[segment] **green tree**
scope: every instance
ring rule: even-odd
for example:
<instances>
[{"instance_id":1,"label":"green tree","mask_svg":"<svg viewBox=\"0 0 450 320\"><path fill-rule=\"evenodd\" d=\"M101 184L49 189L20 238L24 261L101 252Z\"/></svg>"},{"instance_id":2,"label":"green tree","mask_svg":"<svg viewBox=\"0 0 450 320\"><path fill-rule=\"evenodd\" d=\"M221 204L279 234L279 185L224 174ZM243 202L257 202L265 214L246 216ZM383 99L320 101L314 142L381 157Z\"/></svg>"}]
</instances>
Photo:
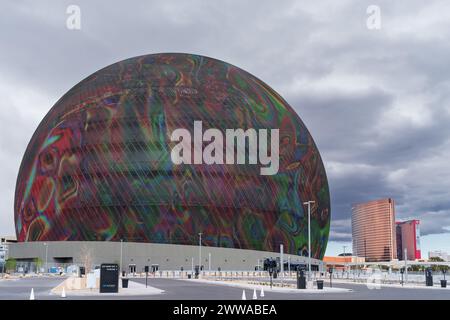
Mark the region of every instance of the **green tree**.
<instances>
[{"instance_id":1,"label":"green tree","mask_svg":"<svg viewBox=\"0 0 450 320\"><path fill-rule=\"evenodd\" d=\"M36 266L36 271L39 272L40 272L40 268L41 268L43 264L43 260L39 258L34 258L33 261Z\"/></svg>"},{"instance_id":2,"label":"green tree","mask_svg":"<svg viewBox=\"0 0 450 320\"><path fill-rule=\"evenodd\" d=\"M438 272L442 272L443 270L448 271L449 267L445 265L433 265L432 268L433 271ZM428 259L430 260L428 261L433 262L444 262L444 260L442 258L438 257L432 257Z\"/></svg>"},{"instance_id":3,"label":"green tree","mask_svg":"<svg viewBox=\"0 0 450 320\"><path fill-rule=\"evenodd\" d=\"M438 257L430 257L429 260L431 262L444 262L444 260L442 258Z\"/></svg>"},{"instance_id":4,"label":"green tree","mask_svg":"<svg viewBox=\"0 0 450 320\"><path fill-rule=\"evenodd\" d=\"M409 268L411 271L418 272L423 270L423 267L419 265L413 265L409 266Z\"/></svg>"},{"instance_id":5,"label":"green tree","mask_svg":"<svg viewBox=\"0 0 450 320\"><path fill-rule=\"evenodd\" d=\"M16 259L12 258L8 258L5 263L5 267L6 271L15 271L17 263Z\"/></svg>"}]
</instances>

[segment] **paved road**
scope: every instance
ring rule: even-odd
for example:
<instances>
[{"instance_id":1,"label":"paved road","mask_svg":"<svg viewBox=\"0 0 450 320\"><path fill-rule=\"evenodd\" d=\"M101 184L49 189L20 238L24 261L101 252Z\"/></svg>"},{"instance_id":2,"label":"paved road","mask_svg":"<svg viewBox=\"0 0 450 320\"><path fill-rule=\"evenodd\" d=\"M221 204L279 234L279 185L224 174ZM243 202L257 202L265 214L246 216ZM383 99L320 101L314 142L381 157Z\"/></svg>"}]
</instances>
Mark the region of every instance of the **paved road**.
<instances>
[{"instance_id":1,"label":"paved road","mask_svg":"<svg viewBox=\"0 0 450 320\"><path fill-rule=\"evenodd\" d=\"M335 300L344 299L359 300L376 299L443 299L450 300L450 287L445 290L435 289L407 289L387 287L379 289L369 289L366 285L352 284L335 284L332 286L336 287L352 289L354 292L335 293L305 294L299 293L297 294L272 292L265 290L265 299L282 300L303 300L326 299ZM151 279L148 284L166 290L165 294L152 298L161 299L172 299L219 300L240 299L242 294L242 288L238 288L212 284L208 285L192 282L168 279ZM251 298L252 290L246 290L247 298ZM145 283L145 279L136 279L137 282Z\"/></svg>"},{"instance_id":2,"label":"paved road","mask_svg":"<svg viewBox=\"0 0 450 320\"><path fill-rule=\"evenodd\" d=\"M0 299L9 299L14 300L29 299L31 288L34 288L35 298L41 298L49 296L50 290L55 287L62 282L66 278L56 278L52 277L46 278L26 278L14 280L0 280Z\"/></svg>"},{"instance_id":3,"label":"paved road","mask_svg":"<svg viewBox=\"0 0 450 320\"><path fill-rule=\"evenodd\" d=\"M361 300L370 299L443 299L450 300L450 287L444 290L438 289L407 289L386 287L379 289L368 289L366 285L350 284L334 284L334 287L350 288L354 292L309 294L301 293L277 293L266 290L264 299L285 300L299 299L303 300L320 299L328 299L332 300L341 299ZM149 279L149 285L166 291L161 295L118 297L114 299L168 299L181 300L185 299L200 300L233 300L240 299L242 294L242 288L232 287L214 284L209 284L171 279ZM50 295L50 290L64 280L60 278L27 278L13 281L9 280L0 280L0 299L28 299L29 297L31 288L34 288L36 299L63 299L54 295ZM102 297L77 297L68 295L68 299L102 299ZM250 299L253 291L246 289L247 298ZM145 283L145 279L134 279L135 282ZM106 298L111 300L111 295Z\"/></svg>"}]
</instances>

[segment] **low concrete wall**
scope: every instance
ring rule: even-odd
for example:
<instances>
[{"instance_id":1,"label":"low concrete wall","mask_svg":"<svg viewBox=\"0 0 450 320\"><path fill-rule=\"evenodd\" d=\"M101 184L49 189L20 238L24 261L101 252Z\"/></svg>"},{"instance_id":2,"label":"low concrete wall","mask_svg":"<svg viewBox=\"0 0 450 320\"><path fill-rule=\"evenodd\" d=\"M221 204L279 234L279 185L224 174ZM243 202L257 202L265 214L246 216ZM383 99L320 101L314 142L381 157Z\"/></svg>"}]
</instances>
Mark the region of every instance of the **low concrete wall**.
<instances>
[{"instance_id":1,"label":"low concrete wall","mask_svg":"<svg viewBox=\"0 0 450 320\"><path fill-rule=\"evenodd\" d=\"M54 242L27 242L11 244L9 250L9 257L19 259L26 259L39 258L45 263L47 254L48 267L62 258L72 258L74 264L81 264L87 251L91 254L93 265L98 265L102 263L120 263L121 242L101 242L91 241L87 242L75 241L58 241ZM160 270L178 270L182 267L186 270L191 270L193 257L194 265L198 265L199 255L199 246L163 244L122 242L122 257L123 269L126 270L130 264L136 265L136 272L142 272L145 265L159 264ZM261 267L265 258L274 258L279 257L279 253L272 252L202 246L202 264L207 271L209 267L209 254L211 254L211 270L217 270L220 266L221 270L254 270L259 258ZM289 256L292 263L302 263L307 264L308 258L300 256L284 254L285 262ZM318 265L321 271L324 265L320 260L312 259L312 265Z\"/></svg>"}]
</instances>

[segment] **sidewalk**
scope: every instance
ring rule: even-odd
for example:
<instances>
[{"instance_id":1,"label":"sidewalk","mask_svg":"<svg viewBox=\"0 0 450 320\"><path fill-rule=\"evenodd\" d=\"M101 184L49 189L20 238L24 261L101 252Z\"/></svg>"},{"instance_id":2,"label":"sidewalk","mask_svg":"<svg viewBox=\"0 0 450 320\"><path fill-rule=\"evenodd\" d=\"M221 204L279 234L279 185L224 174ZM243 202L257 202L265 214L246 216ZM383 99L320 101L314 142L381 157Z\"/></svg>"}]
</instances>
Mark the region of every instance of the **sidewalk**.
<instances>
[{"instance_id":1,"label":"sidewalk","mask_svg":"<svg viewBox=\"0 0 450 320\"><path fill-rule=\"evenodd\" d=\"M402 286L401 284L395 284L381 283L371 282L367 283L366 281L362 281L354 282L350 279L349 280L337 279L333 279L333 284L349 284L362 285L367 286L368 284L373 287L375 286L388 287L396 288L413 289L421 289L442 290L450 290L450 287L445 288L441 288L440 284L435 284L431 287L427 287L425 284L409 283L406 284ZM329 285L329 279L325 284L328 283Z\"/></svg>"},{"instance_id":2,"label":"sidewalk","mask_svg":"<svg viewBox=\"0 0 450 320\"><path fill-rule=\"evenodd\" d=\"M236 287L260 291L263 287L265 292L290 293L309 293L313 294L330 293L334 293L351 292L354 290L343 288L330 288L325 286L323 290L313 289L298 289L290 287L275 287L270 288L270 285L251 284L247 282L237 281L222 281L216 280L194 279L177 279L180 281L188 281L200 283L228 286Z\"/></svg>"},{"instance_id":3,"label":"sidewalk","mask_svg":"<svg viewBox=\"0 0 450 320\"><path fill-rule=\"evenodd\" d=\"M99 296L103 297L120 296L135 296L156 295L164 293L166 291L153 287L149 286L146 288L145 284L138 283L133 281L129 281L128 288L119 288L119 293L99 293L99 289L92 289L70 290L65 290L66 296ZM61 295L63 286L63 282L61 284L51 290L50 295Z\"/></svg>"}]
</instances>

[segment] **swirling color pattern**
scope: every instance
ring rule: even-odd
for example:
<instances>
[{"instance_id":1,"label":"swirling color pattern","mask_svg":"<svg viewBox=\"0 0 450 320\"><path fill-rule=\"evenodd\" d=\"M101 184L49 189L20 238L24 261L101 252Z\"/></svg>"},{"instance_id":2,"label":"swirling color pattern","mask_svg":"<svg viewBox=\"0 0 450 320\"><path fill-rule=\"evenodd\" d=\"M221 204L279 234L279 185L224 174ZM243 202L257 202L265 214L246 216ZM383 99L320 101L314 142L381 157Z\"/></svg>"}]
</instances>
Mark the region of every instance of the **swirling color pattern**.
<instances>
[{"instance_id":1,"label":"swirling color pattern","mask_svg":"<svg viewBox=\"0 0 450 320\"><path fill-rule=\"evenodd\" d=\"M250 74L234 66L218 60L192 54L156 54L136 57L113 64L93 74L75 86L59 100L42 121L31 139L21 165L15 193L15 222L18 241L56 241L60 240L105 241L127 241L197 245L199 232L203 232L203 245L273 251L278 251L282 242L287 253L307 255L307 213L303 201L315 200L311 218L312 257L322 258L327 244L330 220L330 199L326 175L320 155L308 130L293 109L267 85ZM230 165L173 165L170 156L171 149L170 132L179 127L192 131L195 120L201 120L204 128L226 129L231 128L280 129L280 168L277 174L270 176L260 175L260 166L252 164Z\"/></svg>"}]
</instances>

